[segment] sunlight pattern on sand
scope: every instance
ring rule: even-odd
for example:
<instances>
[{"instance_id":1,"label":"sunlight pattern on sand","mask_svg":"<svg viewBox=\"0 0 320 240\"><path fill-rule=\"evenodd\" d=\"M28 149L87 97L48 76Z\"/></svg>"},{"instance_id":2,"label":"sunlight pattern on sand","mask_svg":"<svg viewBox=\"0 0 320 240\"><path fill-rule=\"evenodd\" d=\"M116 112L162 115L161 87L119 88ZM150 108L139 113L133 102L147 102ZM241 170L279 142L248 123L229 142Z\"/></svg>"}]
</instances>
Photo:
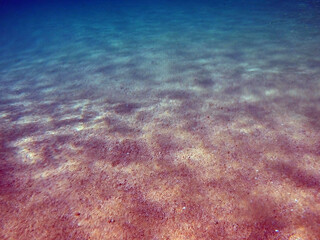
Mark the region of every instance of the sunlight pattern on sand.
<instances>
[{"instance_id":1,"label":"sunlight pattern on sand","mask_svg":"<svg viewBox=\"0 0 320 240\"><path fill-rule=\"evenodd\" d=\"M245 9L223 3L216 5L207 3L178 5L172 3L133 4L122 5L114 4L74 6L34 6L17 13L19 17L3 16L1 29L7 33L0 37L0 184L0 239L252 239L317 239L320 234L320 120L320 29L316 22L317 16L308 4L298 6L300 15L295 16L295 7L274 9L263 5Z\"/></svg>"}]
</instances>

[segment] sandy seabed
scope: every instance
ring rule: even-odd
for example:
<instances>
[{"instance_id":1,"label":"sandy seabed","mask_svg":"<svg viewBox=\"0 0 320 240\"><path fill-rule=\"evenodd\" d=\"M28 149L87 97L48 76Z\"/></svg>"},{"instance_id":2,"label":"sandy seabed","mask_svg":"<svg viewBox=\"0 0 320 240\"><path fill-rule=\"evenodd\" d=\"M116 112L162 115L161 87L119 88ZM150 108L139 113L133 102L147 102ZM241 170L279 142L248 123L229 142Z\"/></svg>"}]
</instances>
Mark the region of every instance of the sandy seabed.
<instances>
[{"instance_id":1,"label":"sandy seabed","mask_svg":"<svg viewBox=\"0 0 320 240\"><path fill-rule=\"evenodd\" d=\"M0 61L2 67L7 64L12 67L1 71L0 132L0 239L189 239L307 240L320 238L320 70L320 60L312 49L319 41L310 35L307 40L294 32L276 39L271 36L282 28L258 34L259 24L252 33L245 26L231 35L224 31L223 25L217 31L194 34L193 29L177 35L174 29L157 36L153 27L141 26L138 20L133 31L147 31L142 34L127 33L137 37L130 40L121 36L111 38L105 51L94 48L101 43L87 44L87 39L80 37L81 41L57 51L53 48L40 53L36 49L25 53L25 61L14 61L13 57ZM300 41L307 41L307 47L298 48ZM42 54L40 59L30 57L35 53ZM288 44L296 47L294 52L286 48ZM301 60L305 50L309 55Z\"/></svg>"}]
</instances>

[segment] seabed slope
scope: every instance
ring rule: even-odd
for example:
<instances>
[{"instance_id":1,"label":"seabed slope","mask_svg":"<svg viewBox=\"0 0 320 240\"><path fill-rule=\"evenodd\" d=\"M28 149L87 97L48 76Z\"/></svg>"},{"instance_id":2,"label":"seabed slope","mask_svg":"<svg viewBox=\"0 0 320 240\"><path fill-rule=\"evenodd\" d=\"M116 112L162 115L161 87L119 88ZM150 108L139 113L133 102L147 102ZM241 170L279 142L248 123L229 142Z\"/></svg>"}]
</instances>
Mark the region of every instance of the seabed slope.
<instances>
[{"instance_id":1,"label":"seabed slope","mask_svg":"<svg viewBox=\"0 0 320 240\"><path fill-rule=\"evenodd\" d=\"M8 38L14 36L13 47L3 38L1 65L0 134L0 239L252 239L320 239L320 86L319 29L311 28L305 16L297 22L288 14L284 17L275 13L270 23L270 16L257 13L219 11L208 7L192 9L193 15L186 10L160 8L145 5L124 13L118 17L95 13L95 18L90 18L90 7L84 17L75 10L68 15L46 15L46 22L36 21L40 29L30 34L34 22L17 22L17 32L8 32ZM57 24L61 19L68 21L68 27ZM27 38L19 45L19 32ZM43 11L35 10L36 17L41 19Z\"/></svg>"}]
</instances>

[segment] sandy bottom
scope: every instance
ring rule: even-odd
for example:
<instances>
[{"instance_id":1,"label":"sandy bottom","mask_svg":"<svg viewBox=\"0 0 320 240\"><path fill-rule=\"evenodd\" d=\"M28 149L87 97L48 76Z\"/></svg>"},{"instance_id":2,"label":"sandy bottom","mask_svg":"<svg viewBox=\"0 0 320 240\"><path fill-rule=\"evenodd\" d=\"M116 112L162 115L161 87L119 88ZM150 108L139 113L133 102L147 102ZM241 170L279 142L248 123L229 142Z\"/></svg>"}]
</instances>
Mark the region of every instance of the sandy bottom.
<instances>
[{"instance_id":1,"label":"sandy bottom","mask_svg":"<svg viewBox=\"0 0 320 240\"><path fill-rule=\"evenodd\" d=\"M320 179L318 170L320 169L319 104L319 93L307 84L302 88L286 81L266 83L257 81L249 81L245 84L222 85L215 91L215 83L195 80L189 88L180 86L180 90L166 90L161 87L143 90L103 90L98 94L79 88L76 94L53 101L22 103L13 100L2 113L1 136L1 182L0 215L2 239L316 239L320 234Z\"/></svg>"},{"instance_id":2,"label":"sandy bottom","mask_svg":"<svg viewBox=\"0 0 320 240\"><path fill-rule=\"evenodd\" d=\"M11 41L14 46L1 46L4 55L0 60L0 239L43 240L53 239L172 240L241 240L315 240L320 239L320 84L319 36L309 21L301 25L291 22L288 15L279 21L273 17L274 24L259 13L242 16L230 11L219 17L220 10L205 8L199 10L199 15L153 10L145 15L138 14L147 9L144 5L141 11L128 13L128 18L100 20L98 14L81 22L76 13L60 25L55 22L66 17L46 14L46 21L33 21L47 26L40 27L33 37L23 32L27 48L23 52L23 43Z\"/></svg>"}]
</instances>

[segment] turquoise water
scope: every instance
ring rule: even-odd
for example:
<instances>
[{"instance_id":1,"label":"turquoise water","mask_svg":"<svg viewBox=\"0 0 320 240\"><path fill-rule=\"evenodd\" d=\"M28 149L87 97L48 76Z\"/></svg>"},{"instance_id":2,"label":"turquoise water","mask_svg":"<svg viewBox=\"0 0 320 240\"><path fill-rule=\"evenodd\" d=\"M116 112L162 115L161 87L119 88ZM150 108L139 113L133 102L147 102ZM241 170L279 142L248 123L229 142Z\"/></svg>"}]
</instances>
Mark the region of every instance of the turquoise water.
<instances>
[{"instance_id":1,"label":"turquoise water","mask_svg":"<svg viewBox=\"0 0 320 240\"><path fill-rule=\"evenodd\" d=\"M320 235L319 171L320 147L320 1L96 1L36 2L0 1L0 207L1 239L317 239Z\"/></svg>"}]
</instances>

